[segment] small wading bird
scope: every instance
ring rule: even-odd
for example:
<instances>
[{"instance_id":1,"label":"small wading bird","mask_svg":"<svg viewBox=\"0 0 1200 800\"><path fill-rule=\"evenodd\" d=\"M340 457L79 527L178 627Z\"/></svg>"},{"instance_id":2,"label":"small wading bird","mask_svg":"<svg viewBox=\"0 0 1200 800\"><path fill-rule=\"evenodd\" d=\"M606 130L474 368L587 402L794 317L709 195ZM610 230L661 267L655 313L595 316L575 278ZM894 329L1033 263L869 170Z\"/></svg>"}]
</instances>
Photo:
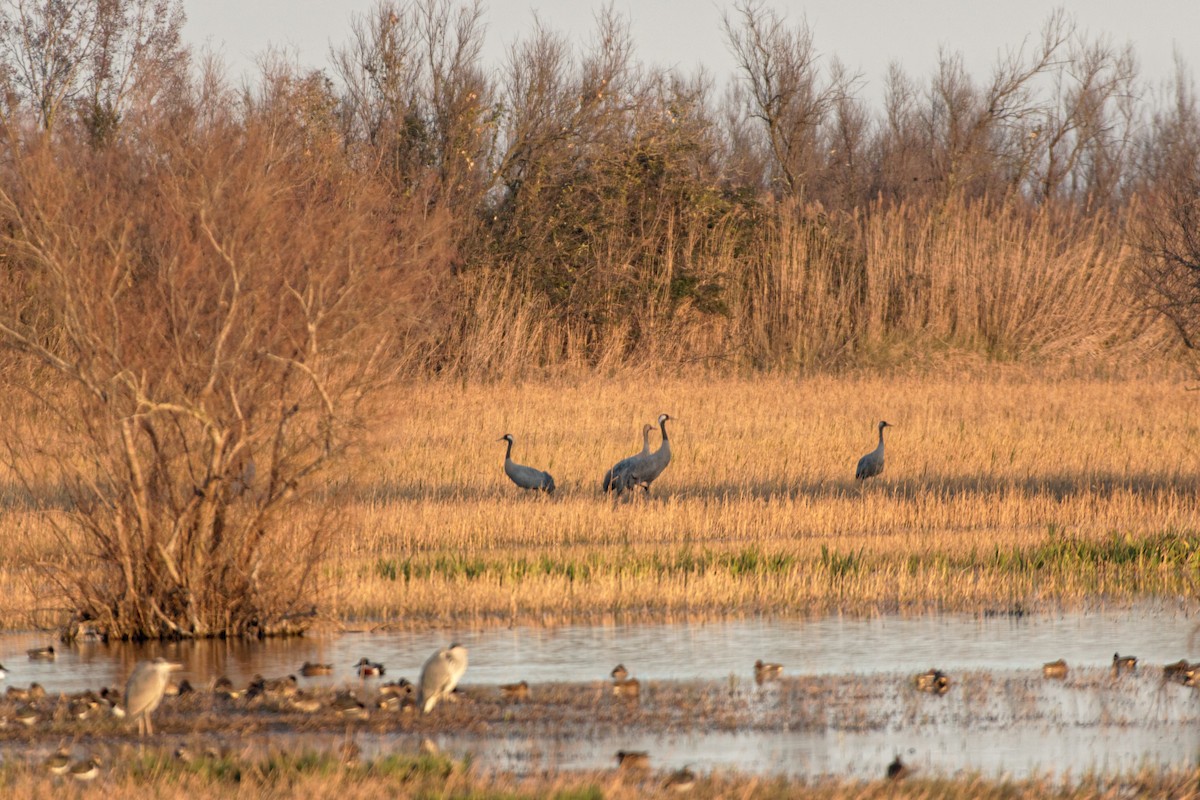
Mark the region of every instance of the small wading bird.
<instances>
[{"instance_id":1,"label":"small wading bird","mask_svg":"<svg viewBox=\"0 0 1200 800\"><path fill-rule=\"evenodd\" d=\"M139 662L128 679L125 693L126 711L129 718L137 720L140 736L153 735L153 730L150 715L160 704L170 679L170 673L183 668L182 664L172 663L160 657L150 661Z\"/></svg>"},{"instance_id":2,"label":"small wading bird","mask_svg":"<svg viewBox=\"0 0 1200 800\"><path fill-rule=\"evenodd\" d=\"M46 770L55 775L62 775L66 773L70 766L70 754L66 749L60 748L57 752L48 757L43 763Z\"/></svg>"},{"instance_id":3,"label":"small wading bird","mask_svg":"<svg viewBox=\"0 0 1200 800\"><path fill-rule=\"evenodd\" d=\"M496 441L507 441L507 446L504 467L505 474L519 487L523 489L541 491L551 495L555 489L555 482L549 473L528 466L517 464L512 460L511 455L514 440L511 434L506 433Z\"/></svg>"},{"instance_id":4,"label":"small wading bird","mask_svg":"<svg viewBox=\"0 0 1200 800\"><path fill-rule=\"evenodd\" d=\"M418 705L422 708L422 713L429 714L440 699L449 697L466 671L468 664L467 649L460 644L455 643L434 653L424 664L420 678Z\"/></svg>"},{"instance_id":5,"label":"small wading bird","mask_svg":"<svg viewBox=\"0 0 1200 800\"><path fill-rule=\"evenodd\" d=\"M666 422L673 420L668 414L664 413L657 418L662 440L658 449L648 453L644 456L638 455L623 460L613 467L609 490L614 492L618 496L625 491L641 486L648 495L652 483L660 476L670 463L672 454Z\"/></svg>"},{"instance_id":6,"label":"small wading bird","mask_svg":"<svg viewBox=\"0 0 1200 800\"><path fill-rule=\"evenodd\" d=\"M614 477L619 476L623 478L634 463L649 456L650 452L650 434L655 426L648 423L643 425L643 449L638 453L621 460L605 473L602 483L603 492L615 491L619 493L621 489L614 485Z\"/></svg>"},{"instance_id":7,"label":"small wading bird","mask_svg":"<svg viewBox=\"0 0 1200 800\"><path fill-rule=\"evenodd\" d=\"M688 792L695 786L696 775L687 766L672 773L667 778L664 783L664 790L680 793Z\"/></svg>"},{"instance_id":8,"label":"small wading bird","mask_svg":"<svg viewBox=\"0 0 1200 800\"><path fill-rule=\"evenodd\" d=\"M99 773L100 760L95 757L90 757L82 761L76 763L70 767L70 775L75 779L82 782L87 782L96 778Z\"/></svg>"},{"instance_id":9,"label":"small wading bird","mask_svg":"<svg viewBox=\"0 0 1200 800\"><path fill-rule=\"evenodd\" d=\"M873 451L863 456L858 462L855 476L857 480L863 480L880 475L884 468L884 444L883 429L892 425L885 421L879 421L878 426L878 445Z\"/></svg>"},{"instance_id":10,"label":"small wading bird","mask_svg":"<svg viewBox=\"0 0 1200 800\"><path fill-rule=\"evenodd\" d=\"M1065 679L1068 674L1068 666L1064 659L1059 659L1055 661L1044 663L1042 668L1043 676L1052 679Z\"/></svg>"}]
</instances>

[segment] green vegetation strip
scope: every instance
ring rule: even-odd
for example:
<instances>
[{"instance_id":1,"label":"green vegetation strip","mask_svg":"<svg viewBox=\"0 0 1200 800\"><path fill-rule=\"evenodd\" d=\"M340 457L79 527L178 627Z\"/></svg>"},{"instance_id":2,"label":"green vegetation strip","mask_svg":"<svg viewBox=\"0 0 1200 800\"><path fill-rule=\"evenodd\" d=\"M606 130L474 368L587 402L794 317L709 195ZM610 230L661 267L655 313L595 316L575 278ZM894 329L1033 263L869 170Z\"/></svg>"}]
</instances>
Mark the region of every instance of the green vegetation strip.
<instances>
[{"instance_id":1,"label":"green vegetation strip","mask_svg":"<svg viewBox=\"0 0 1200 800\"><path fill-rule=\"evenodd\" d=\"M409 582L437 578L472 581L483 579L516 582L539 577L564 577L571 581L585 581L600 576L665 578L724 573L734 579L784 575L797 571L825 573L835 580L901 563L910 574L946 570L980 570L1013 577L1095 572L1114 568L1131 575L1168 570L1180 575L1200 573L1200 532L1164 532L1139 538L1114 532L1098 540L1059 534L1052 526L1045 541L1032 546L950 553L935 548L921 553L867 554L864 549L841 552L823 545L817 558L768 551L756 546L730 551L681 547L672 552L597 552L576 558L550 556L488 557L443 553L430 557L378 558L374 566L374 575L385 580Z\"/></svg>"}]
</instances>

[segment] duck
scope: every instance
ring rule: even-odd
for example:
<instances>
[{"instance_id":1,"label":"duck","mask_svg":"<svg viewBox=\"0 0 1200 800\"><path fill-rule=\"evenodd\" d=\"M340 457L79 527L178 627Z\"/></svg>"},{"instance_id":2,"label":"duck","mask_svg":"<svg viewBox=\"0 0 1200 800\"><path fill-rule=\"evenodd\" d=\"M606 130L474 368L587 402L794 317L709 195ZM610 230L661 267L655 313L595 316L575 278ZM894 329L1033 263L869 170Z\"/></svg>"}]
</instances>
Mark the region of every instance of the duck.
<instances>
[{"instance_id":1,"label":"duck","mask_svg":"<svg viewBox=\"0 0 1200 800\"><path fill-rule=\"evenodd\" d=\"M385 674L385 669L383 664L375 662L371 662L368 658L364 657L355 665L358 674L361 678L381 676Z\"/></svg>"},{"instance_id":2,"label":"duck","mask_svg":"<svg viewBox=\"0 0 1200 800\"><path fill-rule=\"evenodd\" d=\"M648 752L644 751L629 751L621 750L617 752L616 757L618 768L622 770L645 770L650 768L650 760Z\"/></svg>"},{"instance_id":3,"label":"duck","mask_svg":"<svg viewBox=\"0 0 1200 800\"><path fill-rule=\"evenodd\" d=\"M44 647L31 649L27 650L27 654L30 660L40 660L51 661L56 659L56 653L54 647L52 645Z\"/></svg>"},{"instance_id":4,"label":"duck","mask_svg":"<svg viewBox=\"0 0 1200 800\"><path fill-rule=\"evenodd\" d=\"M1164 679L1186 684L1189 679L1195 671L1196 667L1192 665L1184 658L1179 661L1167 664L1163 668L1163 675Z\"/></svg>"},{"instance_id":5,"label":"duck","mask_svg":"<svg viewBox=\"0 0 1200 800\"><path fill-rule=\"evenodd\" d=\"M300 675L306 677L325 676L333 674L333 664L323 664L319 663L305 662L300 669Z\"/></svg>"},{"instance_id":6,"label":"duck","mask_svg":"<svg viewBox=\"0 0 1200 800\"><path fill-rule=\"evenodd\" d=\"M331 710L344 717L354 719L363 719L367 718L368 714L366 707L356 698L348 692L340 692L333 700L330 705Z\"/></svg>"},{"instance_id":7,"label":"duck","mask_svg":"<svg viewBox=\"0 0 1200 800\"><path fill-rule=\"evenodd\" d=\"M1114 653L1112 665L1112 673L1114 678L1124 672L1136 672L1137 666L1137 657L1133 656L1122 656L1118 653Z\"/></svg>"},{"instance_id":8,"label":"duck","mask_svg":"<svg viewBox=\"0 0 1200 800\"><path fill-rule=\"evenodd\" d=\"M759 659L754 663L754 669L755 679L757 683L761 684L765 681L777 678L781 675L783 668L781 664L775 663L766 663Z\"/></svg>"},{"instance_id":9,"label":"duck","mask_svg":"<svg viewBox=\"0 0 1200 800\"><path fill-rule=\"evenodd\" d=\"M1042 673L1045 678L1052 679L1065 679L1068 674L1068 666L1065 660L1061 658L1052 662L1047 662L1042 665Z\"/></svg>"},{"instance_id":10,"label":"duck","mask_svg":"<svg viewBox=\"0 0 1200 800\"><path fill-rule=\"evenodd\" d=\"M529 687L527 681L523 680L517 683L501 685L500 688L502 696L509 699L520 701L524 701L529 699Z\"/></svg>"},{"instance_id":11,"label":"duck","mask_svg":"<svg viewBox=\"0 0 1200 800\"><path fill-rule=\"evenodd\" d=\"M44 698L46 693L43 687L38 683L35 682L30 684L29 688L25 689L13 686L8 687L5 692L6 696L9 700L20 701L31 701Z\"/></svg>"},{"instance_id":12,"label":"duck","mask_svg":"<svg viewBox=\"0 0 1200 800\"><path fill-rule=\"evenodd\" d=\"M938 669L931 669L926 672L918 674L914 678L914 684L918 690L935 694L944 694L949 690L950 684L950 678Z\"/></svg>"}]
</instances>

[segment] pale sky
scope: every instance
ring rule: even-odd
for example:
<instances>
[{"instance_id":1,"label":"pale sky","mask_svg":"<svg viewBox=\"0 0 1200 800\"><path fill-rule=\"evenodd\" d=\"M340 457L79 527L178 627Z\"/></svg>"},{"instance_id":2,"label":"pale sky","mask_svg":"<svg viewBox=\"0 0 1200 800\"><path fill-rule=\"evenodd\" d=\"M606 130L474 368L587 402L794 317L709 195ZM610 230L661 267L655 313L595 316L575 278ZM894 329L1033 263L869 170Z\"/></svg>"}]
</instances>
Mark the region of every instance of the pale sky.
<instances>
[{"instance_id":1,"label":"pale sky","mask_svg":"<svg viewBox=\"0 0 1200 800\"><path fill-rule=\"evenodd\" d=\"M1173 73L1173 51L1178 49L1193 76L1200 67L1200 0L1071 0L1062 3L1043 0L1006 0L986 3L975 0L792 0L767 4L792 20L807 19L819 53L840 58L847 66L864 74L869 95L878 92L889 61L898 60L913 78L928 78L936 62L939 47L962 52L970 75L983 81L1001 52L1034 38L1053 9L1062 6L1089 34L1110 36L1115 44L1133 43L1146 78L1163 80ZM330 45L347 42L351 15L372 8L375 0L183 0L188 19L184 36L195 48L206 45L222 55L237 76L251 71L254 59L270 45L291 49L306 67L327 68ZM702 64L723 84L734 67L721 33L721 13L734 4L712 0L616 0L614 8L630 19L638 58L647 64L677 67L689 73ZM582 42L592 28L599 2L550 2L546 0L485 0L487 32L486 61L498 66L509 43L529 30L535 12L547 26Z\"/></svg>"}]
</instances>

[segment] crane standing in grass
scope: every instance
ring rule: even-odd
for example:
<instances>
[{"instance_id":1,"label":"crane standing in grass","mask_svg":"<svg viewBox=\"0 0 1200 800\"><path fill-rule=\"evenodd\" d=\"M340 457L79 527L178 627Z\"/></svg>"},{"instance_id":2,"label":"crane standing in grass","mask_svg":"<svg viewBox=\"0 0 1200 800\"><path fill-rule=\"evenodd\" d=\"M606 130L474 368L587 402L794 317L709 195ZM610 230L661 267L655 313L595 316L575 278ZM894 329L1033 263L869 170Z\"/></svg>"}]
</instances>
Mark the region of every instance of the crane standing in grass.
<instances>
[{"instance_id":1,"label":"crane standing in grass","mask_svg":"<svg viewBox=\"0 0 1200 800\"><path fill-rule=\"evenodd\" d=\"M887 421L879 421L878 426L878 445L873 451L861 457L858 463L855 476L857 480L862 480L879 475L884 469L884 443L883 428L892 426Z\"/></svg>"},{"instance_id":2,"label":"crane standing in grass","mask_svg":"<svg viewBox=\"0 0 1200 800\"><path fill-rule=\"evenodd\" d=\"M555 482L549 473L531 467L517 464L510 458L514 440L511 434L506 433L496 441L507 441L507 448L504 465L505 474L519 487L528 490L544 491L548 494L553 493L555 489Z\"/></svg>"},{"instance_id":3,"label":"crane standing in grass","mask_svg":"<svg viewBox=\"0 0 1200 800\"><path fill-rule=\"evenodd\" d=\"M618 496L625 490L640 486L648 493L652 482L658 478L670 463L672 453L668 434L665 423L673 418L663 412L658 419L662 440L659 448L644 455L633 456L618 463L611 471L611 488Z\"/></svg>"},{"instance_id":4,"label":"crane standing in grass","mask_svg":"<svg viewBox=\"0 0 1200 800\"><path fill-rule=\"evenodd\" d=\"M604 492L615 491L619 494L625 487L617 484L624 480L626 475L633 465L649 456L650 452L650 432L654 429L654 425L648 423L643 426L643 448L639 453L621 460L605 473L602 486Z\"/></svg>"}]
</instances>

